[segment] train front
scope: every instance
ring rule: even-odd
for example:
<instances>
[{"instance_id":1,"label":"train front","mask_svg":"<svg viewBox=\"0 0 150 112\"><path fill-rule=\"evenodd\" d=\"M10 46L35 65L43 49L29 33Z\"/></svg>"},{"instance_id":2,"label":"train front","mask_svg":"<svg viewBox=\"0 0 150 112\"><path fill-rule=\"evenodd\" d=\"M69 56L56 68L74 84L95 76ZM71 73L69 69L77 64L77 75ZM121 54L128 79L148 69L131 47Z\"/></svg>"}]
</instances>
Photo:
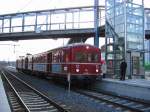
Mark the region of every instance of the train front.
<instances>
[{"instance_id":1,"label":"train front","mask_svg":"<svg viewBox=\"0 0 150 112\"><path fill-rule=\"evenodd\" d=\"M94 80L98 77L100 77L101 71L101 54L100 49L95 47L95 46L88 45L86 44L82 44L84 45L80 45L72 47L71 52L72 56L71 73L73 79L84 80Z\"/></svg>"}]
</instances>

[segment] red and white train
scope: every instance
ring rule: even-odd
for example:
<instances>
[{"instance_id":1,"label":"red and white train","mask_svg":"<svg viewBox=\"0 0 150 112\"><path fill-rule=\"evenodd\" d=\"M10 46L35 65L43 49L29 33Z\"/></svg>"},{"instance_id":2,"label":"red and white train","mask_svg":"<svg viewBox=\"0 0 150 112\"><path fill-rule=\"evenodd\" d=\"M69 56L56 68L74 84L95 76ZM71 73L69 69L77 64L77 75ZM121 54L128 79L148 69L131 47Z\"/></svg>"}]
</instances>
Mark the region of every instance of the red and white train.
<instances>
[{"instance_id":1,"label":"red and white train","mask_svg":"<svg viewBox=\"0 0 150 112\"><path fill-rule=\"evenodd\" d=\"M19 70L23 71L27 71L35 74L39 74L47 77L47 76L63 78L68 78L72 80L75 79L95 79L100 76L101 72L101 52L99 48L97 48L94 46L86 44L73 44L75 45L71 45L55 49L49 51L34 55L28 55L25 57L17 60L16 63L16 68Z\"/></svg>"}]
</instances>

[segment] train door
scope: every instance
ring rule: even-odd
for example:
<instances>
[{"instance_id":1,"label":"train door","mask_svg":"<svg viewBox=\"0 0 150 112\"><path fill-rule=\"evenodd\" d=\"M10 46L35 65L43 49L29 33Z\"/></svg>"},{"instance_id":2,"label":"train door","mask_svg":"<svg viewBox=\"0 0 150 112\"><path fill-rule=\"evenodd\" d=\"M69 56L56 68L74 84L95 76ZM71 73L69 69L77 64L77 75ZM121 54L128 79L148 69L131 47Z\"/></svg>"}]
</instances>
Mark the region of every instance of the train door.
<instances>
[{"instance_id":1,"label":"train door","mask_svg":"<svg viewBox=\"0 0 150 112\"><path fill-rule=\"evenodd\" d=\"M23 59L21 59L21 69L23 69Z\"/></svg>"},{"instance_id":2,"label":"train door","mask_svg":"<svg viewBox=\"0 0 150 112\"><path fill-rule=\"evenodd\" d=\"M67 74L70 73L71 64L69 63L71 60L71 54L70 53L71 49L65 49L63 55L64 58L63 63L64 61L63 69L63 73Z\"/></svg>"},{"instance_id":3,"label":"train door","mask_svg":"<svg viewBox=\"0 0 150 112\"><path fill-rule=\"evenodd\" d=\"M16 69L18 69L18 60L16 60Z\"/></svg>"},{"instance_id":4,"label":"train door","mask_svg":"<svg viewBox=\"0 0 150 112\"><path fill-rule=\"evenodd\" d=\"M47 55L47 72L51 72L52 68L51 70L52 65L51 67L52 59L52 52L49 52Z\"/></svg>"},{"instance_id":5,"label":"train door","mask_svg":"<svg viewBox=\"0 0 150 112\"><path fill-rule=\"evenodd\" d=\"M28 58L25 58L25 68L27 71L28 67Z\"/></svg>"},{"instance_id":6,"label":"train door","mask_svg":"<svg viewBox=\"0 0 150 112\"><path fill-rule=\"evenodd\" d=\"M127 72L128 78L137 78L144 77L145 73L144 72L144 68L142 62L143 62L142 58L143 60L143 56L142 53L136 52L131 52L126 54L128 54L127 57L127 61L128 59L127 63L128 61L127 66Z\"/></svg>"},{"instance_id":7,"label":"train door","mask_svg":"<svg viewBox=\"0 0 150 112\"><path fill-rule=\"evenodd\" d=\"M135 75L139 74L139 71L140 66L139 62L140 64L139 57L135 56L133 56L132 59L132 66L133 70L132 74Z\"/></svg>"},{"instance_id":8,"label":"train door","mask_svg":"<svg viewBox=\"0 0 150 112\"><path fill-rule=\"evenodd\" d=\"M30 64L31 62L31 71L33 71L33 65L34 61L32 56L31 60Z\"/></svg>"}]
</instances>

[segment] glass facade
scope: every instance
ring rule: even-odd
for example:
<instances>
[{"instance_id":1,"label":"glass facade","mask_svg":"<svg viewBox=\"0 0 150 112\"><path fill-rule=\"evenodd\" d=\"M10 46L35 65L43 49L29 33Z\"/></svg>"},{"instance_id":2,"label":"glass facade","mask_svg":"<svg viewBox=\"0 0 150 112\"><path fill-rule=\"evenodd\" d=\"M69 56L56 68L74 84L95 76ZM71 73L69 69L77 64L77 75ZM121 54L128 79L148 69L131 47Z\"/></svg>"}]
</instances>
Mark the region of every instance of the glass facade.
<instances>
[{"instance_id":1,"label":"glass facade","mask_svg":"<svg viewBox=\"0 0 150 112\"><path fill-rule=\"evenodd\" d=\"M144 42L145 48L145 52L146 50L145 55L145 63L150 63L150 40L145 40L145 44ZM150 30L150 9L145 9L145 30Z\"/></svg>"},{"instance_id":2,"label":"glass facade","mask_svg":"<svg viewBox=\"0 0 150 112\"><path fill-rule=\"evenodd\" d=\"M144 39L143 41L144 33L144 21L143 9L144 9L142 4L142 0L138 0L138 3L134 3L134 0L107 0L106 5L107 3L106 14L106 18L107 20L110 24L115 30L115 31L119 36L119 38L126 38L127 48L127 49L142 50L144 49L143 46Z\"/></svg>"},{"instance_id":3,"label":"glass facade","mask_svg":"<svg viewBox=\"0 0 150 112\"><path fill-rule=\"evenodd\" d=\"M145 30L150 30L150 9L145 9Z\"/></svg>"},{"instance_id":4,"label":"glass facade","mask_svg":"<svg viewBox=\"0 0 150 112\"><path fill-rule=\"evenodd\" d=\"M144 42L145 48L145 52L146 50L145 55L145 63L150 63L150 40L145 40L145 44Z\"/></svg>"},{"instance_id":5,"label":"glass facade","mask_svg":"<svg viewBox=\"0 0 150 112\"><path fill-rule=\"evenodd\" d=\"M108 56L112 55L113 59L113 64L114 74L120 74L120 70L119 66L122 60L126 60L128 65L129 65L127 69L128 69L128 74L134 73L133 72L133 70L131 68L133 67L132 62L135 58L143 61L143 54L142 54L144 50L144 9L143 0L106 0L106 24L105 22L106 28L106 44L106 54L105 58L108 64L110 60L108 57ZM111 44L113 48L112 52L110 52L108 48ZM107 40L112 40L114 41L109 41Z\"/></svg>"},{"instance_id":6,"label":"glass facade","mask_svg":"<svg viewBox=\"0 0 150 112\"><path fill-rule=\"evenodd\" d=\"M141 0L141 4L134 3L133 0L129 0L126 4L126 30L127 28L126 33L127 49L142 50L144 50L144 45L143 47L144 43L144 20L143 16L144 17L143 13L144 9L142 4L142 0Z\"/></svg>"}]
</instances>

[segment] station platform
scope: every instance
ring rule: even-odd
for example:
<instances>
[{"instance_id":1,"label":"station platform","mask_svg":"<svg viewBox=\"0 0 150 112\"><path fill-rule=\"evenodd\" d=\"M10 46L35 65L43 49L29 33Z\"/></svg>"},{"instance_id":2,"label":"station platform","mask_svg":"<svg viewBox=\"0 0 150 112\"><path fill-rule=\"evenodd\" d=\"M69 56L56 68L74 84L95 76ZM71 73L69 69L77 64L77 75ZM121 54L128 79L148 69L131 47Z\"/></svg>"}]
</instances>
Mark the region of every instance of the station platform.
<instances>
[{"instance_id":1,"label":"station platform","mask_svg":"<svg viewBox=\"0 0 150 112\"><path fill-rule=\"evenodd\" d=\"M7 98L3 85L1 77L1 74L0 77L0 111L3 112L11 112L9 104Z\"/></svg>"},{"instance_id":2,"label":"station platform","mask_svg":"<svg viewBox=\"0 0 150 112\"><path fill-rule=\"evenodd\" d=\"M135 98L144 100L150 102L150 80L142 79L128 79L124 81L120 81L119 79L112 79L104 78L106 79L102 79L102 81L98 81L96 84L96 85L94 89L99 90L105 91L107 92L111 92L116 94L125 96Z\"/></svg>"}]
</instances>

